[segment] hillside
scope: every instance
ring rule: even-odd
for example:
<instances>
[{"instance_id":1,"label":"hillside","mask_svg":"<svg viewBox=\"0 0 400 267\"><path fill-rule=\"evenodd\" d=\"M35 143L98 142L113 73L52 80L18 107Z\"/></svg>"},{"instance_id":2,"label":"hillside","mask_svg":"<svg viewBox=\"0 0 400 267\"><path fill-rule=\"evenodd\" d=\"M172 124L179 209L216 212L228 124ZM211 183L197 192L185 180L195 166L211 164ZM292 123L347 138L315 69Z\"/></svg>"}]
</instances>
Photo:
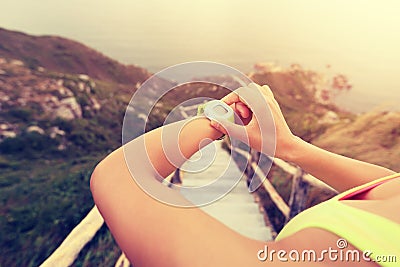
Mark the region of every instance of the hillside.
<instances>
[{"instance_id":1,"label":"hillside","mask_svg":"<svg viewBox=\"0 0 400 267\"><path fill-rule=\"evenodd\" d=\"M121 130L125 111L132 95L150 74L142 68L125 66L104 56L97 52L78 43L58 37L35 37L20 33L1 30L0 44L2 55L0 59L0 202L0 266L37 266L51 253L94 204L89 189L90 175L95 165L111 151L121 145ZM151 112L147 126L148 130L161 125L167 115L177 104L194 96L221 97L227 93L217 87L201 83L197 83L176 88L160 100L159 104ZM84 262L97 265L109 266L115 262L120 252L105 226L82 254L75 264ZM90 56L79 58L85 69L69 64L67 59L53 55L59 50L58 45L62 45L74 58L85 52ZM158 79L155 87L145 92L143 101L148 102L159 97L157 90L159 86L175 86L174 82ZM141 105L134 107L136 111L131 121L134 126L143 121ZM133 127L132 138L141 133L140 129ZM113 72L101 65L111 61ZM36 59L36 63L32 65L32 58ZM41 53L33 53L33 48Z\"/></svg>"},{"instance_id":2,"label":"hillside","mask_svg":"<svg viewBox=\"0 0 400 267\"><path fill-rule=\"evenodd\" d=\"M0 199L2 204L0 208L0 266L38 266L58 245L94 204L89 189L89 179L94 166L112 150L120 146L122 121L126 107L132 94L150 75L145 69L121 64L79 43L59 37L38 37L0 29ZM108 236L109 252L121 253L106 230L101 236Z\"/></svg>"},{"instance_id":3,"label":"hillside","mask_svg":"<svg viewBox=\"0 0 400 267\"><path fill-rule=\"evenodd\" d=\"M313 143L325 149L344 155L384 166L400 173L400 113L375 110L368 113L360 115L351 120L342 121L331 127L324 133L314 140Z\"/></svg>"},{"instance_id":4,"label":"hillside","mask_svg":"<svg viewBox=\"0 0 400 267\"><path fill-rule=\"evenodd\" d=\"M260 84L268 84L272 90L292 131L303 139L327 150L350 157L387 167L396 171L400 172L400 163L398 159L400 155L400 112L371 111L365 114L357 115L343 111L331 104L329 96L341 93L350 86L347 80L341 74L331 77L327 77L320 73L302 68L298 65L294 65L286 69L271 66L267 63L266 67L258 68L250 75L253 80ZM276 231L280 230L284 226L285 218L276 207L265 190L261 186L257 191L261 203ZM289 199L292 177L274 165L269 172L268 178L287 203ZM333 196L333 192L310 187L305 207L305 209ZM320 97L324 89L327 97Z\"/></svg>"},{"instance_id":5,"label":"hillside","mask_svg":"<svg viewBox=\"0 0 400 267\"><path fill-rule=\"evenodd\" d=\"M150 75L145 69L131 65L124 65L82 44L75 41L60 37L52 36L34 36L21 33L0 28L0 57L21 60L31 69L36 69L40 67L61 73L78 74L86 74L95 79L111 82L120 83L132 86L147 79Z\"/></svg>"},{"instance_id":6,"label":"hillside","mask_svg":"<svg viewBox=\"0 0 400 267\"><path fill-rule=\"evenodd\" d=\"M358 115L346 112L331 104L330 98L321 97L322 87L329 96L345 92L342 87L349 88L348 81L341 75L327 77L320 73L302 68L297 64L287 69L277 68L260 68L250 75L253 80L260 84L268 84L274 92L275 97L280 105L290 127L295 134L316 145L333 152L377 164L400 171L400 163L397 159L400 154L400 113L381 110L372 110L367 113ZM338 84L338 79L342 79L342 82Z\"/></svg>"},{"instance_id":7,"label":"hillside","mask_svg":"<svg viewBox=\"0 0 400 267\"><path fill-rule=\"evenodd\" d=\"M124 106L129 100L129 90L116 84L93 79L86 75L74 75L50 72L49 70L34 71L27 67L24 62L13 59L0 58L0 197L1 202L0 211L0 266L36 266L44 260L72 228L77 224L93 205L89 189L89 178L94 165L112 149L119 146L121 138L120 132Z\"/></svg>"}]
</instances>

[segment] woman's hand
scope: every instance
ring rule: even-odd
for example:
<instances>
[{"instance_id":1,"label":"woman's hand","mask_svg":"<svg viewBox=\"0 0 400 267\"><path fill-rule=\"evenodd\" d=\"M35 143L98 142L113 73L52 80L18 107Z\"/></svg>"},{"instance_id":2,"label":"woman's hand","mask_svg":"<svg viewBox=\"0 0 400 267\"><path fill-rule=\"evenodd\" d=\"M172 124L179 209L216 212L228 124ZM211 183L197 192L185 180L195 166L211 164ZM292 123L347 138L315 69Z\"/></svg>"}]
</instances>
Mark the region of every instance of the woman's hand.
<instances>
[{"instance_id":1,"label":"woman's hand","mask_svg":"<svg viewBox=\"0 0 400 267\"><path fill-rule=\"evenodd\" d=\"M248 144L253 148L271 156L275 156L285 160L288 159L290 151L299 139L293 135L286 122L278 104L274 97L272 92L267 85L262 86L252 83L247 86L239 88L221 99L223 101L232 107L238 117L242 121L242 125L231 123L227 121L211 122L211 125L220 131L244 142Z\"/></svg>"}]
</instances>

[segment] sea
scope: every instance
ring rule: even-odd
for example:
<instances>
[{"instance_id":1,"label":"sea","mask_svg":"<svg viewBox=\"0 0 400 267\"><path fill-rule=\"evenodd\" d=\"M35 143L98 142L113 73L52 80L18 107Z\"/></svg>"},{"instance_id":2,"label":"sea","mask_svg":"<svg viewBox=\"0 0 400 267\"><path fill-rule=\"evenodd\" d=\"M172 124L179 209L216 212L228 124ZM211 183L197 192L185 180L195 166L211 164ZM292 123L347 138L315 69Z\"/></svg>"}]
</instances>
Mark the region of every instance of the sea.
<instances>
[{"instance_id":1,"label":"sea","mask_svg":"<svg viewBox=\"0 0 400 267\"><path fill-rule=\"evenodd\" d=\"M345 74L353 88L350 91L339 95L334 101L342 108L359 114L374 109L400 110L400 33L400 17L398 13L400 2L392 1L385 3L378 1L349 1L345 0L331 1L310 0L302 2L287 0L278 1L258 0L238 1L218 0L190 1L172 0L168 1L156 0L139 1L123 0L116 1L102 0L75 0L65 1L43 0L39 1L23 0L3 0L0 21L0 27L36 35L57 35L79 41L123 63L141 66L152 72L157 72L172 65L190 61L213 61L229 65L245 73L252 72L254 64L268 62L285 68L293 64L299 64L305 68L324 73L327 77L337 74Z\"/></svg>"}]
</instances>

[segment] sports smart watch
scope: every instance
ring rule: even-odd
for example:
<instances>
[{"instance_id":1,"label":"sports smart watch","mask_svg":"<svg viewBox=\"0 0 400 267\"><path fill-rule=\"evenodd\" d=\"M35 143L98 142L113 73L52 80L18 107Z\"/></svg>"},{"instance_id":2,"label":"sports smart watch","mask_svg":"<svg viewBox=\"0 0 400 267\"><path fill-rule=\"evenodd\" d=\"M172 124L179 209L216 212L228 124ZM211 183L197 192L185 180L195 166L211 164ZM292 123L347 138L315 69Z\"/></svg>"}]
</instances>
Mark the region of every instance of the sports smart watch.
<instances>
[{"instance_id":1,"label":"sports smart watch","mask_svg":"<svg viewBox=\"0 0 400 267\"><path fill-rule=\"evenodd\" d=\"M234 113L231 107L227 105L227 104L220 100L212 100L208 102L199 106L198 109L197 115L203 115L207 118L211 120L217 121L225 120L229 121L233 123L234 121ZM225 135L221 137L217 139L219 140L223 139Z\"/></svg>"}]
</instances>

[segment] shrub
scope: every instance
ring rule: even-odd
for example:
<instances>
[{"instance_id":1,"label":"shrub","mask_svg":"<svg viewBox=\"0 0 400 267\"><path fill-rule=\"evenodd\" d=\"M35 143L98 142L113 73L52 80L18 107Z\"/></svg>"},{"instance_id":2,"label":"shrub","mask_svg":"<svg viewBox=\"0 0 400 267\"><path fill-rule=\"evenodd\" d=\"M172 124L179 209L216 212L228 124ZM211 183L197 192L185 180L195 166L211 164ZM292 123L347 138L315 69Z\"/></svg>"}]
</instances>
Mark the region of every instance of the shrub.
<instances>
[{"instance_id":1,"label":"shrub","mask_svg":"<svg viewBox=\"0 0 400 267\"><path fill-rule=\"evenodd\" d=\"M9 115L15 119L19 120L20 121L27 122L31 121L32 117L33 117L32 110L31 110L27 108L17 108L9 110Z\"/></svg>"},{"instance_id":2,"label":"shrub","mask_svg":"<svg viewBox=\"0 0 400 267\"><path fill-rule=\"evenodd\" d=\"M11 138L6 138L0 145L0 152L7 154L12 154L22 158L38 158L45 155L47 153L56 151L56 146L59 144L57 140L50 138L49 136L40 134L36 132L30 132L28 133L23 133L17 137Z\"/></svg>"}]
</instances>

